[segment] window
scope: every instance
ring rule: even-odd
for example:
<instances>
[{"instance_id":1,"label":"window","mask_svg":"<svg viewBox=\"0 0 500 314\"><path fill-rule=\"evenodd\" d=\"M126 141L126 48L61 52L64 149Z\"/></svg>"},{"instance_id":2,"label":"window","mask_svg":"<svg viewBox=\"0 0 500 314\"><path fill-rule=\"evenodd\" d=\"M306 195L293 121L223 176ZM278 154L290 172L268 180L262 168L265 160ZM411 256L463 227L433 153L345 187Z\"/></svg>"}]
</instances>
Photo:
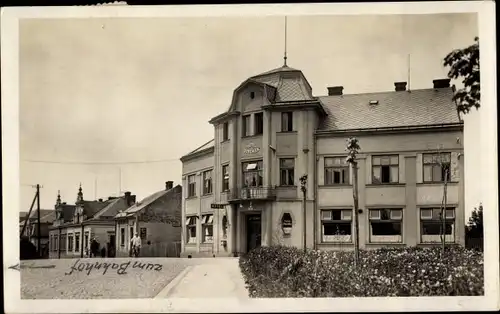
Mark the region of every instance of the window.
<instances>
[{"instance_id":1,"label":"window","mask_svg":"<svg viewBox=\"0 0 500 314\"><path fill-rule=\"evenodd\" d=\"M443 222L441 212L441 208L420 208L420 217L421 243L441 243L441 236L443 228ZM445 227L445 242L454 242L455 210L454 208L447 208L445 214L445 219L444 223Z\"/></svg>"},{"instance_id":2,"label":"window","mask_svg":"<svg viewBox=\"0 0 500 314\"><path fill-rule=\"evenodd\" d=\"M250 92L250 98L253 99L255 98L255 92L251 91L253 92Z\"/></svg>"},{"instance_id":3,"label":"window","mask_svg":"<svg viewBox=\"0 0 500 314\"><path fill-rule=\"evenodd\" d=\"M242 117L242 135L243 137L248 136L250 136L250 115L247 115Z\"/></svg>"},{"instance_id":4,"label":"window","mask_svg":"<svg viewBox=\"0 0 500 314\"><path fill-rule=\"evenodd\" d=\"M295 159L291 158L282 158L284 159L280 159L280 185L283 186L293 186L294 184L294 171Z\"/></svg>"},{"instance_id":5,"label":"window","mask_svg":"<svg viewBox=\"0 0 500 314\"><path fill-rule=\"evenodd\" d=\"M247 187L261 187L263 184L263 170L262 172L263 165L262 161L256 161L252 162L246 162L242 164L243 180L243 185Z\"/></svg>"},{"instance_id":6,"label":"window","mask_svg":"<svg viewBox=\"0 0 500 314\"><path fill-rule=\"evenodd\" d=\"M203 172L203 195L211 194L212 192L212 170L208 170L208 171Z\"/></svg>"},{"instance_id":7,"label":"window","mask_svg":"<svg viewBox=\"0 0 500 314\"><path fill-rule=\"evenodd\" d=\"M187 217L186 222L187 229L186 242L189 243L196 243L196 217L192 216L193 217Z\"/></svg>"},{"instance_id":8,"label":"window","mask_svg":"<svg viewBox=\"0 0 500 314\"><path fill-rule=\"evenodd\" d=\"M140 228L140 236L141 240L145 240L147 237L147 228Z\"/></svg>"},{"instance_id":9,"label":"window","mask_svg":"<svg viewBox=\"0 0 500 314\"><path fill-rule=\"evenodd\" d=\"M196 176L194 175L189 175L188 178L188 197L192 197L196 196Z\"/></svg>"},{"instance_id":10,"label":"window","mask_svg":"<svg viewBox=\"0 0 500 314\"><path fill-rule=\"evenodd\" d=\"M283 112L281 116L281 131L284 132L289 132L293 131L293 113L291 112Z\"/></svg>"},{"instance_id":11,"label":"window","mask_svg":"<svg viewBox=\"0 0 500 314\"><path fill-rule=\"evenodd\" d=\"M89 240L89 232L85 232L84 241L85 241L84 246L85 250L89 249L88 248Z\"/></svg>"},{"instance_id":12,"label":"window","mask_svg":"<svg viewBox=\"0 0 500 314\"><path fill-rule=\"evenodd\" d=\"M336 209L334 210L322 210L321 213L322 235L322 242L352 242L352 209Z\"/></svg>"},{"instance_id":13,"label":"window","mask_svg":"<svg viewBox=\"0 0 500 314\"><path fill-rule=\"evenodd\" d=\"M223 125L223 134L222 141L225 141L229 139L229 133L228 135L229 131L229 123L227 122L226 121Z\"/></svg>"},{"instance_id":14,"label":"window","mask_svg":"<svg viewBox=\"0 0 500 314\"><path fill-rule=\"evenodd\" d=\"M370 243L398 243L402 242L402 209L373 209L369 210L370 230Z\"/></svg>"},{"instance_id":15,"label":"window","mask_svg":"<svg viewBox=\"0 0 500 314\"><path fill-rule=\"evenodd\" d=\"M71 252L73 251L73 235L68 235L68 251Z\"/></svg>"},{"instance_id":16,"label":"window","mask_svg":"<svg viewBox=\"0 0 500 314\"><path fill-rule=\"evenodd\" d=\"M121 228L120 231L120 245L123 246L125 245L125 228Z\"/></svg>"},{"instance_id":17,"label":"window","mask_svg":"<svg viewBox=\"0 0 500 314\"><path fill-rule=\"evenodd\" d=\"M324 157L325 181L325 185L349 184L349 165L346 161L346 157Z\"/></svg>"},{"instance_id":18,"label":"window","mask_svg":"<svg viewBox=\"0 0 500 314\"><path fill-rule=\"evenodd\" d=\"M223 175L222 182L222 191L229 191L229 165L226 165L222 166L222 177Z\"/></svg>"},{"instance_id":19,"label":"window","mask_svg":"<svg viewBox=\"0 0 500 314\"><path fill-rule=\"evenodd\" d=\"M439 154L423 154L423 182L444 182L446 177L446 181L449 182L451 177L450 175L451 153L443 153Z\"/></svg>"},{"instance_id":20,"label":"window","mask_svg":"<svg viewBox=\"0 0 500 314\"><path fill-rule=\"evenodd\" d=\"M262 112L260 113L256 113L254 117L255 129L254 127L255 133L254 131L255 135L259 135L263 134L263 125L264 127L263 118L263 114Z\"/></svg>"},{"instance_id":21,"label":"window","mask_svg":"<svg viewBox=\"0 0 500 314\"><path fill-rule=\"evenodd\" d=\"M76 233L75 234L75 252L79 252L80 250L80 233L78 232Z\"/></svg>"},{"instance_id":22,"label":"window","mask_svg":"<svg viewBox=\"0 0 500 314\"><path fill-rule=\"evenodd\" d=\"M57 235L55 238L55 250L58 251L59 249L59 238Z\"/></svg>"},{"instance_id":23,"label":"window","mask_svg":"<svg viewBox=\"0 0 500 314\"><path fill-rule=\"evenodd\" d=\"M213 215L211 214L209 215L204 215L203 214L201 224L202 222L202 239L203 243L212 243L213 241Z\"/></svg>"},{"instance_id":24,"label":"window","mask_svg":"<svg viewBox=\"0 0 500 314\"><path fill-rule=\"evenodd\" d=\"M399 155L390 155L388 156L372 156L372 172L373 170L372 183L375 184L399 183Z\"/></svg>"}]
</instances>

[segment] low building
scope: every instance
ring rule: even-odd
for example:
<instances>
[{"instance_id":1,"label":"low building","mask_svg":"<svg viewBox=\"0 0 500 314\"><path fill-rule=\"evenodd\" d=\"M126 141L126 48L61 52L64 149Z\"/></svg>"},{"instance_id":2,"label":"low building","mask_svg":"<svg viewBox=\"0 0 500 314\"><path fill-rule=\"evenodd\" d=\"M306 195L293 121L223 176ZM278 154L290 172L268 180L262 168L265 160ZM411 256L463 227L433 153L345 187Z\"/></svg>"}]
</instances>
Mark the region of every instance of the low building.
<instances>
[{"instance_id":1,"label":"low building","mask_svg":"<svg viewBox=\"0 0 500 314\"><path fill-rule=\"evenodd\" d=\"M38 238L40 238L40 243L41 249L42 257L48 257L49 237L49 229L56 217L54 210L40 209L40 237L38 235L38 211L35 209L33 209L28 219L26 217L28 213L25 213L25 219L20 222L20 232L24 232L21 236L21 238L27 239L38 249Z\"/></svg>"},{"instance_id":2,"label":"low building","mask_svg":"<svg viewBox=\"0 0 500 314\"><path fill-rule=\"evenodd\" d=\"M251 77L236 88L230 108L210 121L214 128L214 138L194 151L182 157L184 194L182 255L201 256L230 256L246 252L258 246L278 244L312 248L328 250L353 249L355 231L353 221L353 169L346 161L346 140L350 137L358 138L361 149L358 155L359 227L360 248L364 249L397 246L435 245L440 242L440 210L443 199L444 181L447 181L446 239L447 243L464 244L464 190L463 123L453 100L453 92L448 79L437 79L428 89L406 90L406 82L396 82L394 91L360 94L344 94L342 86L330 87L326 96L313 96L311 86L302 71L285 66ZM307 173L304 202L299 178Z\"/></svg>"},{"instance_id":3,"label":"low building","mask_svg":"<svg viewBox=\"0 0 500 314\"><path fill-rule=\"evenodd\" d=\"M157 192L147 197L125 210L115 216L117 235L116 240L117 256L128 256L130 249L130 240L136 232L139 234L142 240L141 256L160 257L176 257L180 256L181 226L182 196L182 187L179 185L173 187L173 181L167 181L165 189Z\"/></svg>"},{"instance_id":4,"label":"low building","mask_svg":"<svg viewBox=\"0 0 500 314\"><path fill-rule=\"evenodd\" d=\"M83 194L81 186L80 187L75 205L68 205L62 202L59 194L55 206L57 219L50 229L50 258L81 257L89 256L90 242L94 237L100 245L100 248L105 248L107 256L115 251L114 245L115 241L115 228L114 217L119 211L127 208L135 202L135 196L128 192L119 197L110 197L106 200L88 201L83 199Z\"/></svg>"}]
</instances>

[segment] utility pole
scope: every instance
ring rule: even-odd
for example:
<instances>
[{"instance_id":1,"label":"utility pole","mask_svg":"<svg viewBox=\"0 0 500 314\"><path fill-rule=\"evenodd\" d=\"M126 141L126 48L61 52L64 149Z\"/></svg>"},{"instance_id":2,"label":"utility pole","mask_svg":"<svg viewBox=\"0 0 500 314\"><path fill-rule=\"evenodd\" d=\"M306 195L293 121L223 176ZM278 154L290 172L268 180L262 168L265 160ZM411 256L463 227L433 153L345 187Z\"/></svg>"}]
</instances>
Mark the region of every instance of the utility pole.
<instances>
[{"instance_id":1,"label":"utility pole","mask_svg":"<svg viewBox=\"0 0 500 314\"><path fill-rule=\"evenodd\" d=\"M38 249L40 257L42 257L41 244L41 225L40 227L41 222L40 205L40 185L38 184L36 185L37 193L37 213L38 217L37 228L37 241Z\"/></svg>"}]
</instances>

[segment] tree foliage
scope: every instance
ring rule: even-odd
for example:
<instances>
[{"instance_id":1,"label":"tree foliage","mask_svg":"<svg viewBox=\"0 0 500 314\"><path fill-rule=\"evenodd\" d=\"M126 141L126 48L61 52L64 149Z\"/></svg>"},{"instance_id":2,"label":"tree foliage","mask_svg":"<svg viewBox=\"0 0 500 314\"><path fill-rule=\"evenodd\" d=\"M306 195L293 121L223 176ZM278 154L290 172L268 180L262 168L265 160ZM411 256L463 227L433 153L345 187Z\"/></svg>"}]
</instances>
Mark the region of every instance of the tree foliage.
<instances>
[{"instance_id":1,"label":"tree foliage","mask_svg":"<svg viewBox=\"0 0 500 314\"><path fill-rule=\"evenodd\" d=\"M483 207L480 203L479 207L474 209L472 213L468 223L467 226L468 235L471 237L476 238L483 237Z\"/></svg>"},{"instance_id":2,"label":"tree foliage","mask_svg":"<svg viewBox=\"0 0 500 314\"><path fill-rule=\"evenodd\" d=\"M456 90L454 94L454 100L457 104L457 109L462 113L467 114L473 106L477 109L480 107L480 76L479 53L479 37L474 38L475 43L463 49L456 49L449 53L444 59L444 66L449 67L448 78L453 79L462 78L463 88Z\"/></svg>"}]
</instances>

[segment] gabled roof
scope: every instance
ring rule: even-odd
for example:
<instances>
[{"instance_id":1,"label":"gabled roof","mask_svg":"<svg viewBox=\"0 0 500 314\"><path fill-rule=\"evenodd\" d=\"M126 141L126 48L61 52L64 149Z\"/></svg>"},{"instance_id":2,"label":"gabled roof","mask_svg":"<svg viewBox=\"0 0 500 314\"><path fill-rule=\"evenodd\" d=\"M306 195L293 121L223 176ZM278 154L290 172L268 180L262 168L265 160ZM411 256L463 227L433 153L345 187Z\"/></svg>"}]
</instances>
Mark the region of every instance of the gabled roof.
<instances>
[{"instance_id":1,"label":"gabled roof","mask_svg":"<svg viewBox=\"0 0 500 314\"><path fill-rule=\"evenodd\" d=\"M64 222L68 222L73 220L73 216L76 209L76 205L62 204L60 205L60 209L62 212L62 217Z\"/></svg>"},{"instance_id":2,"label":"gabled roof","mask_svg":"<svg viewBox=\"0 0 500 314\"><path fill-rule=\"evenodd\" d=\"M118 198L109 200L105 202L106 206L94 215L90 220L95 219L97 219L107 217L113 217L117 214L118 214L120 210L124 210L129 206L127 205L125 197L120 197Z\"/></svg>"},{"instance_id":3,"label":"gabled roof","mask_svg":"<svg viewBox=\"0 0 500 314\"><path fill-rule=\"evenodd\" d=\"M133 205L124 211L116 215L115 218L125 217L141 211L143 210L156 201L161 198L167 195L172 194L173 194L178 190L182 188L179 184L171 189L167 190L162 190L154 193L148 196L139 202Z\"/></svg>"},{"instance_id":4,"label":"gabled roof","mask_svg":"<svg viewBox=\"0 0 500 314\"><path fill-rule=\"evenodd\" d=\"M40 209L40 218L41 216L43 220L43 217L48 215L52 213L56 214L55 213L55 210L45 209ZM38 217L38 213L37 209L33 209L31 213L30 214L30 219L37 219Z\"/></svg>"},{"instance_id":5,"label":"gabled roof","mask_svg":"<svg viewBox=\"0 0 500 314\"><path fill-rule=\"evenodd\" d=\"M93 216L105 207L110 204L112 200L108 200L103 202L97 201L84 201L86 200L82 201L84 210L83 211L84 215L89 218L93 217Z\"/></svg>"},{"instance_id":6,"label":"gabled roof","mask_svg":"<svg viewBox=\"0 0 500 314\"><path fill-rule=\"evenodd\" d=\"M211 140L202 145L189 153L181 157L181 161L182 161L186 158L192 157L198 154L202 154L204 151L208 152L212 149L214 149L215 141L216 140L212 139Z\"/></svg>"},{"instance_id":7,"label":"gabled roof","mask_svg":"<svg viewBox=\"0 0 500 314\"><path fill-rule=\"evenodd\" d=\"M399 91L333 96L318 97L322 103L328 115L318 128L320 130L344 130L377 128L448 124L461 122L458 115L455 104L452 99L453 93L452 88L441 88L439 89L426 89L407 91ZM369 103L373 101L378 101L377 105Z\"/></svg>"}]
</instances>

